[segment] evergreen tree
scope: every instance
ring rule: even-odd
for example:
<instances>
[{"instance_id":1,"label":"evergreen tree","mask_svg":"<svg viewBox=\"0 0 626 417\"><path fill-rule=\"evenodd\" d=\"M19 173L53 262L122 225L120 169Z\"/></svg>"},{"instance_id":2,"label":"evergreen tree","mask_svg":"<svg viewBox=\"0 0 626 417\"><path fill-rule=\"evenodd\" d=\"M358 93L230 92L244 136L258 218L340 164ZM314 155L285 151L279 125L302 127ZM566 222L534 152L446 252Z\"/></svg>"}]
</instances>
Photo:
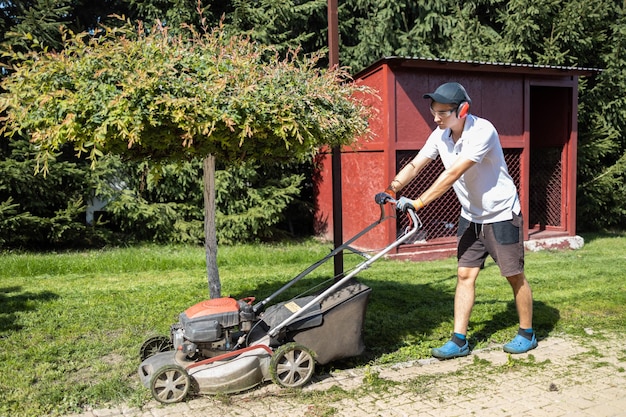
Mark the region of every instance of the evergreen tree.
<instances>
[{"instance_id":1,"label":"evergreen tree","mask_svg":"<svg viewBox=\"0 0 626 417\"><path fill-rule=\"evenodd\" d=\"M584 97L581 103L581 119L579 124L583 127L580 137L578 187L579 191L578 206L578 222L584 229L593 230L608 228L622 228L626 222L626 93L626 18L625 9L618 9L619 17L611 22L611 31L606 38L613 40L607 44L611 51L602 58L606 60L606 68L598 77L597 82Z\"/></svg>"},{"instance_id":2,"label":"evergreen tree","mask_svg":"<svg viewBox=\"0 0 626 417\"><path fill-rule=\"evenodd\" d=\"M13 43L14 49L18 44L23 47L27 47L24 42L24 35L31 37L35 36L40 44L53 48L60 46L59 27L69 23L67 16L71 9L69 2L61 2L54 0L35 0L30 1L4 2L0 4L7 24L3 35Z\"/></svg>"},{"instance_id":3,"label":"evergreen tree","mask_svg":"<svg viewBox=\"0 0 626 417\"><path fill-rule=\"evenodd\" d=\"M43 249L55 249L75 247L83 247L101 244L109 238L107 230L92 227L86 224L85 214L86 204L92 198L93 178L85 167L85 163L73 157L71 152L63 152L56 156L55 163L51 164L50 175L46 178L34 175L35 167L34 149L26 140L15 140L5 144L0 154L0 231L0 247L11 248L19 247Z\"/></svg>"},{"instance_id":4,"label":"evergreen tree","mask_svg":"<svg viewBox=\"0 0 626 417\"><path fill-rule=\"evenodd\" d=\"M227 19L227 23L233 32L244 34L257 42L267 45L272 45L284 56L290 50L300 49L306 54L322 53L323 55L318 65L327 66L326 54L327 48L326 34L328 26L327 17L327 0L235 0L233 12Z\"/></svg>"},{"instance_id":5,"label":"evergreen tree","mask_svg":"<svg viewBox=\"0 0 626 417\"><path fill-rule=\"evenodd\" d=\"M384 56L390 55L605 68L597 80L581 80L579 103L579 228L622 225L626 202L621 193L623 178L624 132L621 97L626 83L621 53L624 34L623 1L614 0L471 0L461 3L445 0L418 2L403 0L339 0L340 62L354 73ZM61 43L61 24L74 32L96 29L102 23L112 26L121 23L110 16L117 14L135 21L139 18L147 28L158 20L174 33L182 22L198 28L217 26L221 20L228 34L245 34L259 43L274 45L284 57L289 50L300 48L304 54L322 53L319 66L327 66L327 0L201 0L102 0L95 2L84 0L19 0L0 3L0 39L17 51L32 47L54 49ZM145 199L144 204L132 203L148 212L151 204L174 204L167 213L178 212L181 218L162 216L188 230L195 221L174 194L166 199L169 168L161 168L164 177L143 174L142 166L128 171L127 183L158 190L159 184L150 182L159 178L164 182L160 197L136 188L128 198ZM0 139L3 166L7 173L21 172L8 165L19 164L5 139ZM20 196L13 194L10 205L17 214L34 215L23 208ZM140 232L164 230L169 227L155 225ZM132 220L119 218L115 221L133 225ZM300 187L306 187L311 182L308 176ZM194 239L195 233L189 232L186 238ZM85 169L81 163L71 169ZM191 175L191 171L183 170L184 175ZM278 172L268 166L268 172ZM158 214L152 217L157 224Z\"/></svg>"},{"instance_id":6,"label":"evergreen tree","mask_svg":"<svg viewBox=\"0 0 626 417\"><path fill-rule=\"evenodd\" d=\"M11 44L14 50L19 46L28 49L33 45L29 39L36 39L38 45L52 49L58 49L62 43L60 27L64 27L74 32L78 32L96 29L101 24L113 24L118 20L111 16L116 14L125 16L129 18L133 17L124 0L101 0L96 2L88 0L18 0L12 1L0 2L0 41Z\"/></svg>"}]
</instances>

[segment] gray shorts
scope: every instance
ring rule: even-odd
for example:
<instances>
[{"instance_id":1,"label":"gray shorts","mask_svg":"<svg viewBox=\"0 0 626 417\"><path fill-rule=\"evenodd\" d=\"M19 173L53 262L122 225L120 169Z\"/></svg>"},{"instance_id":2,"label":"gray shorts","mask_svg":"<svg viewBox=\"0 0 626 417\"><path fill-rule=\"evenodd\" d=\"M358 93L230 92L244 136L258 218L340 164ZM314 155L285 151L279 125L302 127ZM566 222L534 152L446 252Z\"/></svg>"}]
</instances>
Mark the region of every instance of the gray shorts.
<instances>
[{"instance_id":1,"label":"gray shorts","mask_svg":"<svg viewBox=\"0 0 626 417\"><path fill-rule=\"evenodd\" d=\"M459 217L459 224L457 232L457 258L459 267L482 267L488 254L492 257L500 269L501 275L507 277L519 274L524 272L523 218L521 214L517 215L513 212L513 219L489 224L478 224Z\"/></svg>"}]
</instances>

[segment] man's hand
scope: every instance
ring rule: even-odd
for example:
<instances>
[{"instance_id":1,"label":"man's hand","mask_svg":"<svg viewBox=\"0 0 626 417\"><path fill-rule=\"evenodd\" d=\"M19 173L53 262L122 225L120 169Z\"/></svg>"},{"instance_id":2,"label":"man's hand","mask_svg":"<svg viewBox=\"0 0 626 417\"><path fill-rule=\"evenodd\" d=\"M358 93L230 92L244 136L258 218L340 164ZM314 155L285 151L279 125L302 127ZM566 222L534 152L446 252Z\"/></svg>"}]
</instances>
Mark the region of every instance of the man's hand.
<instances>
[{"instance_id":1,"label":"man's hand","mask_svg":"<svg viewBox=\"0 0 626 417\"><path fill-rule=\"evenodd\" d=\"M421 198L419 198L416 200L412 200L405 197L402 197L396 201L396 207L404 213L409 209L413 209L416 212L421 209L425 207L425 205Z\"/></svg>"},{"instance_id":2,"label":"man's hand","mask_svg":"<svg viewBox=\"0 0 626 417\"><path fill-rule=\"evenodd\" d=\"M402 197L396 201L396 205L397 209L402 211L404 214L409 208L415 210L416 210L414 200L412 200L403 196L404 197Z\"/></svg>"},{"instance_id":3,"label":"man's hand","mask_svg":"<svg viewBox=\"0 0 626 417\"><path fill-rule=\"evenodd\" d=\"M388 193L386 192L380 192L375 195L374 199L377 205L378 203L379 205L384 204L389 201L393 201L394 197Z\"/></svg>"}]
</instances>

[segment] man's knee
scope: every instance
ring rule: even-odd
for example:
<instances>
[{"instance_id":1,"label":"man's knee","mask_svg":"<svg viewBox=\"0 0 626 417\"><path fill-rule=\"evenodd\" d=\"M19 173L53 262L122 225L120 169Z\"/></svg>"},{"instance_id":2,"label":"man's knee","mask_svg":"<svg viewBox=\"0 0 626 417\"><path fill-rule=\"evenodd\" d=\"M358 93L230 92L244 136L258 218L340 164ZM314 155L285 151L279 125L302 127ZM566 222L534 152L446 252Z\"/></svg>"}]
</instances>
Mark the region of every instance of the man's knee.
<instances>
[{"instance_id":1,"label":"man's knee","mask_svg":"<svg viewBox=\"0 0 626 417\"><path fill-rule=\"evenodd\" d=\"M517 282L524 281L525 279L525 275L523 272L521 273L505 277L511 282Z\"/></svg>"},{"instance_id":2,"label":"man's knee","mask_svg":"<svg viewBox=\"0 0 626 417\"><path fill-rule=\"evenodd\" d=\"M475 280L480 270L480 267L459 267L457 271L457 277L459 282L471 282Z\"/></svg>"},{"instance_id":3,"label":"man's knee","mask_svg":"<svg viewBox=\"0 0 626 417\"><path fill-rule=\"evenodd\" d=\"M511 286L515 289L515 288L519 288L527 284L526 278L524 273L519 273L521 274L518 274L506 277Z\"/></svg>"}]
</instances>

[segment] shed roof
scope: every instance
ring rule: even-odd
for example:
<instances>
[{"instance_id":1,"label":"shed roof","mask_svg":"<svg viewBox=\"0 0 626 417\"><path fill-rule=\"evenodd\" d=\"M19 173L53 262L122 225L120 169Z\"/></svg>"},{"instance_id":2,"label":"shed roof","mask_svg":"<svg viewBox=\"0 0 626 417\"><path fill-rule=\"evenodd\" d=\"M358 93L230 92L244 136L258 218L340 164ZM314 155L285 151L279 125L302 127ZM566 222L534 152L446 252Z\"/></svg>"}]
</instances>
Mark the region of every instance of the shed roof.
<instances>
[{"instance_id":1,"label":"shed roof","mask_svg":"<svg viewBox=\"0 0 626 417\"><path fill-rule=\"evenodd\" d=\"M466 70L497 73L511 73L541 75L557 75L588 76L600 73L603 69L542 65L488 62L464 60L456 60L432 58L404 57L402 56L392 56L388 57L383 57L366 68L357 73L353 78L359 78L380 65L386 64L394 68L400 68L441 69L442 67L453 70Z\"/></svg>"}]
</instances>

